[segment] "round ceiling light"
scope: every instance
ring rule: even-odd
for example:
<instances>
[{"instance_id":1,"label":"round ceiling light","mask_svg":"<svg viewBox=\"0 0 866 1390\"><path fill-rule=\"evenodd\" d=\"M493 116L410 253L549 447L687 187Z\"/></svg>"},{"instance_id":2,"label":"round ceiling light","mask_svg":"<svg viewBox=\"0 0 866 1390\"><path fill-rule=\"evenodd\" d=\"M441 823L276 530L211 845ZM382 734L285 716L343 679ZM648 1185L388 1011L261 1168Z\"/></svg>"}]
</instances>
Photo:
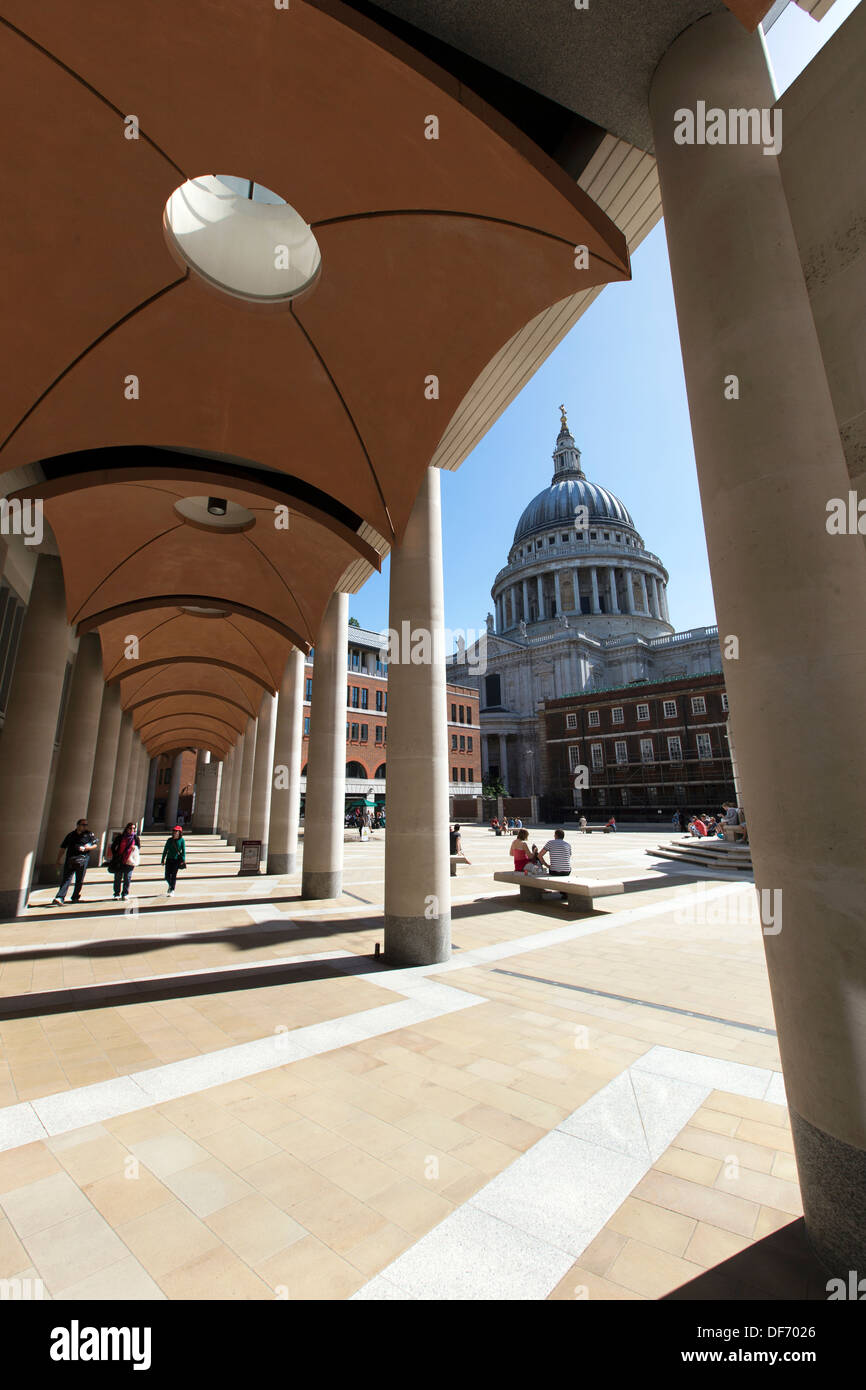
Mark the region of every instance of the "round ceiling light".
<instances>
[{"instance_id":1,"label":"round ceiling light","mask_svg":"<svg viewBox=\"0 0 866 1390\"><path fill-rule=\"evenodd\" d=\"M181 498L174 505L174 510L186 524L202 529L229 534L247 531L255 525L256 517L253 512L238 504L226 499L203 496ZM221 510L214 510L213 503L218 503Z\"/></svg>"},{"instance_id":2,"label":"round ceiling light","mask_svg":"<svg viewBox=\"0 0 866 1390\"><path fill-rule=\"evenodd\" d=\"M269 190L249 180L228 176L207 175L186 181L173 192L166 204L163 221L168 244L178 259L206 281L229 294L253 302L279 303L289 301L308 290L317 278L321 265L321 251L310 227L295 209Z\"/></svg>"}]
</instances>

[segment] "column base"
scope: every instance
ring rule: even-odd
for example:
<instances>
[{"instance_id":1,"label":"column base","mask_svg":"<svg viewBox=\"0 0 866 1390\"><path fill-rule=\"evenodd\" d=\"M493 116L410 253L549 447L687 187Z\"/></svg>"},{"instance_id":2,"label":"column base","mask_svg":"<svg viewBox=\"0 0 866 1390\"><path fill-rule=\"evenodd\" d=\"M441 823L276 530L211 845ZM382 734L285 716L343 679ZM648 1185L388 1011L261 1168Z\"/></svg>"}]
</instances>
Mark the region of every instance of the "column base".
<instances>
[{"instance_id":1,"label":"column base","mask_svg":"<svg viewBox=\"0 0 866 1390\"><path fill-rule=\"evenodd\" d=\"M330 871L310 871L304 870L302 877L301 898L324 899L340 897L342 889L342 870Z\"/></svg>"},{"instance_id":2,"label":"column base","mask_svg":"<svg viewBox=\"0 0 866 1390\"><path fill-rule=\"evenodd\" d=\"M267 874L283 876L295 872L297 859L296 853L284 853L270 852L267 859Z\"/></svg>"},{"instance_id":3,"label":"column base","mask_svg":"<svg viewBox=\"0 0 866 1390\"><path fill-rule=\"evenodd\" d=\"M23 893L20 889L12 889L8 890L0 890L0 919L10 919L15 918L22 914L27 904L28 893Z\"/></svg>"},{"instance_id":4,"label":"column base","mask_svg":"<svg viewBox=\"0 0 866 1390\"><path fill-rule=\"evenodd\" d=\"M789 1107L807 1233L818 1257L833 1276L847 1280L850 1271L858 1271L858 1277L866 1276L866 1151L856 1148L815 1127Z\"/></svg>"},{"instance_id":5,"label":"column base","mask_svg":"<svg viewBox=\"0 0 866 1390\"><path fill-rule=\"evenodd\" d=\"M384 958L388 965L412 966L429 965L447 962L451 957L451 918L449 914L431 918L394 916L386 913L384 919Z\"/></svg>"}]
</instances>

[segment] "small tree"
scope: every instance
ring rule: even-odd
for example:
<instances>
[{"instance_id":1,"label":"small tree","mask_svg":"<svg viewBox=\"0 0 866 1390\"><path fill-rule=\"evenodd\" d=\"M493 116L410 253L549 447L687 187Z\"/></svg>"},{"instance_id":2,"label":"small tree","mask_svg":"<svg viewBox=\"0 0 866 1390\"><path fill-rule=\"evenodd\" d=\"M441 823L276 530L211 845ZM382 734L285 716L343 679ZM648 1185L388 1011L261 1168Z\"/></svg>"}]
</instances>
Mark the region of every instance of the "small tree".
<instances>
[{"instance_id":1,"label":"small tree","mask_svg":"<svg viewBox=\"0 0 866 1390\"><path fill-rule=\"evenodd\" d=\"M494 778L490 778L482 785L482 794L484 798L494 800L500 797L504 797L508 794L501 778L498 777Z\"/></svg>"},{"instance_id":2,"label":"small tree","mask_svg":"<svg viewBox=\"0 0 866 1390\"><path fill-rule=\"evenodd\" d=\"M360 624L357 618L351 616L348 621L348 625L356 628L360 628Z\"/></svg>"}]
</instances>

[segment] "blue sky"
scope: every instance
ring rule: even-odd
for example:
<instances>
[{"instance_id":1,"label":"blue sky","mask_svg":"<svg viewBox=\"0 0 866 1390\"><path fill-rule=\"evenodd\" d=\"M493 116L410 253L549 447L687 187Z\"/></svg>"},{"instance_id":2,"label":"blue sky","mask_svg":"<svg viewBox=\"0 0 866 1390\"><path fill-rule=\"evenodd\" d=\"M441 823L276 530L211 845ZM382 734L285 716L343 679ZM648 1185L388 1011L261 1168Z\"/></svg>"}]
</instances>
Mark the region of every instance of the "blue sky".
<instances>
[{"instance_id":1,"label":"blue sky","mask_svg":"<svg viewBox=\"0 0 866 1390\"><path fill-rule=\"evenodd\" d=\"M456 473L442 473L446 627L454 631L481 628L492 605L489 586L505 562L517 519L530 500L549 484L553 469L551 456L559 426L559 402L565 402L586 477L612 490L627 505L648 549L658 554L670 573L668 596L672 622L678 630L714 623L715 617L663 223L658 225L635 252L630 283L608 286ZM766 38L778 93L783 92L860 1L838 0L821 24L791 3ZM365 627L387 627L389 565L374 577L350 601L350 612Z\"/></svg>"}]
</instances>

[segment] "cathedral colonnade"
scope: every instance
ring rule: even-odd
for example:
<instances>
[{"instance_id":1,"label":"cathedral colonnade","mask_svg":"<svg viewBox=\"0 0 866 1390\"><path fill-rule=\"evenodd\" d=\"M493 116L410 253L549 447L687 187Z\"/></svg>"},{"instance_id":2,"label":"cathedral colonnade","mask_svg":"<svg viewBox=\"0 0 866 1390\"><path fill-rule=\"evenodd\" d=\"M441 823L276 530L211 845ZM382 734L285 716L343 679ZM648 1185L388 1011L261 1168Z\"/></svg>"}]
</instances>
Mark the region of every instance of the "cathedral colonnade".
<instances>
[{"instance_id":1,"label":"cathedral colonnade","mask_svg":"<svg viewBox=\"0 0 866 1390\"><path fill-rule=\"evenodd\" d=\"M681 145L674 140L674 113L706 101L707 107L770 109L775 99L761 44L728 13L717 13L688 27L664 56L654 76L650 105L700 488L720 633L738 637L739 655L725 661L725 677L758 889L775 902L774 922L764 919L764 940L808 1235L834 1274L866 1267L866 1012L863 1007L866 943L862 927L866 880L862 833L866 801L866 742L859 736L866 693L862 616L866 608L866 557L860 536L829 535L825 525L827 500L847 495L849 476L778 162L757 144ZM791 659L805 644L820 679L821 723L814 721L815 688ZM730 372L740 379L740 400L726 400L723 383ZM806 796L808 815L788 815Z\"/></svg>"}]
</instances>

